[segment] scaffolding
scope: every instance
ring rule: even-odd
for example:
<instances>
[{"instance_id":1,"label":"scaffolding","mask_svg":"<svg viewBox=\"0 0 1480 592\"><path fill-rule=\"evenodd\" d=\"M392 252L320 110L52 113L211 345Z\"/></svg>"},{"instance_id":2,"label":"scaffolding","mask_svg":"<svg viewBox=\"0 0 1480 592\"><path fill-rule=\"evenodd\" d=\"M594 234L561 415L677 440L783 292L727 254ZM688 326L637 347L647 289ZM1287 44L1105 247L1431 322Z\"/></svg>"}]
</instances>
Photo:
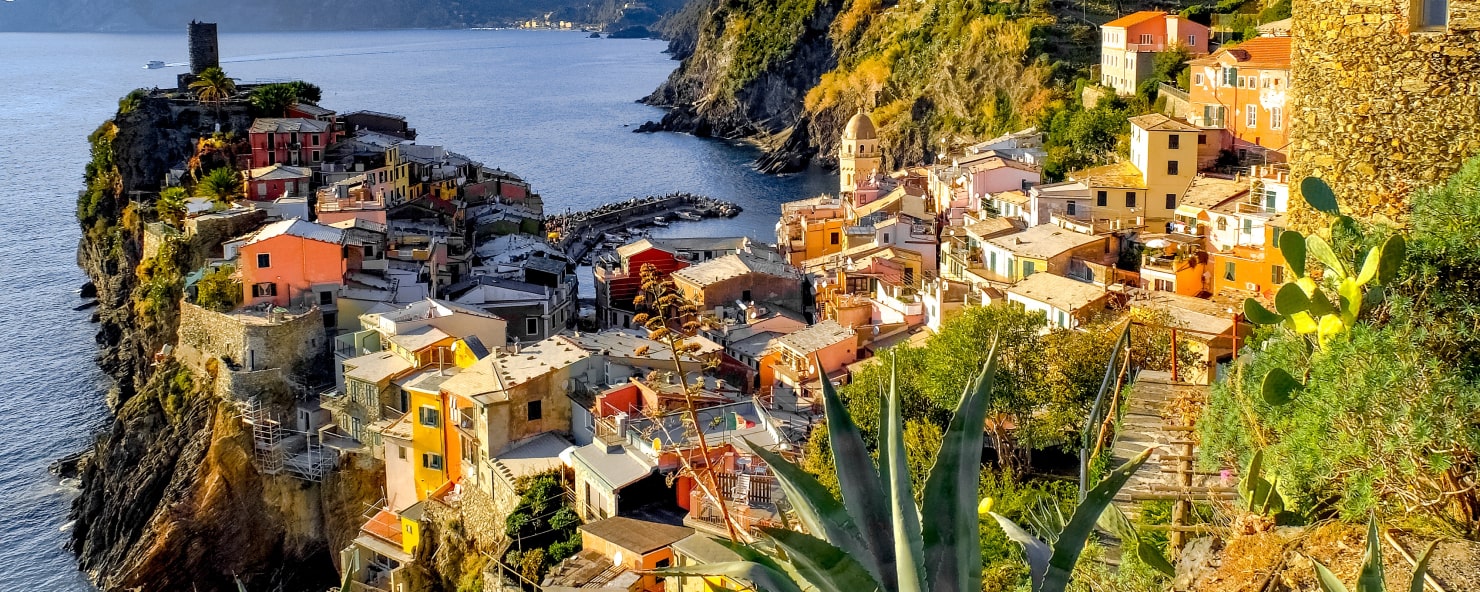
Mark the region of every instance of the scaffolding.
<instances>
[{"instance_id":1,"label":"scaffolding","mask_svg":"<svg viewBox=\"0 0 1480 592\"><path fill-rule=\"evenodd\" d=\"M284 472L297 479L316 483L322 481L338 464L338 451L324 447L319 435L285 428L269 409L264 407L259 400L253 399L240 403L243 424L251 426L255 463L260 473L268 475L276 475Z\"/></svg>"},{"instance_id":2,"label":"scaffolding","mask_svg":"<svg viewBox=\"0 0 1480 592\"><path fill-rule=\"evenodd\" d=\"M242 403L242 419L244 424L251 426L253 439L254 457L257 467L262 474L277 475L283 468L283 457L280 445L283 438L283 429L280 421L272 417L271 411L263 407L258 399L252 399Z\"/></svg>"}]
</instances>

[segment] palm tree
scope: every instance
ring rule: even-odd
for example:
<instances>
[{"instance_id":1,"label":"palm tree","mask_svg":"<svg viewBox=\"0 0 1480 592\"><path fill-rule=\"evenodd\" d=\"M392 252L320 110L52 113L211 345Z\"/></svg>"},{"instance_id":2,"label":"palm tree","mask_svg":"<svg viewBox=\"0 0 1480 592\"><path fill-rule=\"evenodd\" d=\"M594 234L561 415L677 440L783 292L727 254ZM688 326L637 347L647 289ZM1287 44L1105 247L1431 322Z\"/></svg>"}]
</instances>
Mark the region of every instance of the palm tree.
<instances>
[{"instance_id":1,"label":"palm tree","mask_svg":"<svg viewBox=\"0 0 1480 592\"><path fill-rule=\"evenodd\" d=\"M242 184L235 172L230 167L220 167L211 171L202 179L197 187L198 193L212 198L218 205L227 206L239 195L242 189Z\"/></svg>"},{"instance_id":2,"label":"palm tree","mask_svg":"<svg viewBox=\"0 0 1480 592\"><path fill-rule=\"evenodd\" d=\"M198 100L203 103L209 103L215 105L218 110L221 103L230 98L236 91L236 86L233 80L227 76L220 67L212 67L206 69L198 75L196 80L190 83L189 87L194 91Z\"/></svg>"}]
</instances>

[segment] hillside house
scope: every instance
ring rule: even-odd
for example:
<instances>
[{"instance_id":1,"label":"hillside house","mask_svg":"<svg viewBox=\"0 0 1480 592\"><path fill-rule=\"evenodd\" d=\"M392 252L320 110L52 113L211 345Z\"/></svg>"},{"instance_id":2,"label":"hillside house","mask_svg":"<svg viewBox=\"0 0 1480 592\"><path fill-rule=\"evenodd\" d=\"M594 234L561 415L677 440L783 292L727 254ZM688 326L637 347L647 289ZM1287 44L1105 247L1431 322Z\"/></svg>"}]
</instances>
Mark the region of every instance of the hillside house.
<instances>
[{"instance_id":1,"label":"hillside house","mask_svg":"<svg viewBox=\"0 0 1480 592\"><path fill-rule=\"evenodd\" d=\"M269 302L280 307L316 305L323 309L325 326L337 325L335 302L339 289L343 286L346 267L343 249L343 230L298 219L290 219L271 223L250 234L227 243L225 250L236 255L239 261L238 269L243 287L243 303L247 306Z\"/></svg>"},{"instance_id":2,"label":"hillside house","mask_svg":"<svg viewBox=\"0 0 1480 592\"><path fill-rule=\"evenodd\" d=\"M1232 144L1220 148L1237 151L1241 159L1258 158L1266 162L1283 162L1287 153L1291 115L1287 102L1290 79L1292 37L1258 37L1242 42L1235 47L1221 49L1209 56L1191 61L1190 123L1205 128L1222 128L1231 131Z\"/></svg>"},{"instance_id":3,"label":"hillside house","mask_svg":"<svg viewBox=\"0 0 1480 592\"><path fill-rule=\"evenodd\" d=\"M1142 82L1152 77L1155 55L1173 50L1178 46L1186 47L1193 55L1207 55L1209 48L1209 27L1172 14L1159 11L1140 11L1113 20L1101 26L1101 85L1114 89L1119 95L1129 95L1137 93Z\"/></svg>"},{"instance_id":4,"label":"hillside house","mask_svg":"<svg viewBox=\"0 0 1480 592\"><path fill-rule=\"evenodd\" d=\"M295 118L257 118L249 129L248 133L252 150L250 160L251 168L269 167L277 163L296 167L313 167L322 163L326 149L337 140L333 124L315 119Z\"/></svg>"},{"instance_id":5,"label":"hillside house","mask_svg":"<svg viewBox=\"0 0 1480 592\"><path fill-rule=\"evenodd\" d=\"M1006 300L1022 307L1026 310L1042 313L1050 328L1075 329L1087 322L1104 309L1109 300L1109 292L1102 286L1049 273L1037 273L1007 289Z\"/></svg>"},{"instance_id":6,"label":"hillside house","mask_svg":"<svg viewBox=\"0 0 1480 592\"><path fill-rule=\"evenodd\" d=\"M250 169L244 173L244 194L248 200L260 202L270 202L286 196L305 196L309 189L313 171L307 167L287 166L280 163L268 166Z\"/></svg>"}]
</instances>

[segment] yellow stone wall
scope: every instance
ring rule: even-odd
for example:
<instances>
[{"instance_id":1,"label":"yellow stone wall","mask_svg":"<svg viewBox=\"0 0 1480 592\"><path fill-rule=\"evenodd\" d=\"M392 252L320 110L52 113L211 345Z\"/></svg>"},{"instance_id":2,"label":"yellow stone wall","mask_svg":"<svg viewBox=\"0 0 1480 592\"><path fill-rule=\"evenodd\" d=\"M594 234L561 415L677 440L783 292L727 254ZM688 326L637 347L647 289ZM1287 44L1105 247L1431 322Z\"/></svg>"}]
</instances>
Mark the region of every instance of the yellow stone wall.
<instances>
[{"instance_id":1,"label":"yellow stone wall","mask_svg":"<svg viewBox=\"0 0 1480 592\"><path fill-rule=\"evenodd\" d=\"M1465 159L1480 153L1480 0L1449 0L1448 29L1440 32L1410 32L1409 0L1295 0L1293 6L1291 178L1321 177L1335 190L1344 212L1366 219L1405 221L1411 191L1439 183L1458 169ZM1291 200L1295 226L1321 224L1299 200Z\"/></svg>"}]
</instances>

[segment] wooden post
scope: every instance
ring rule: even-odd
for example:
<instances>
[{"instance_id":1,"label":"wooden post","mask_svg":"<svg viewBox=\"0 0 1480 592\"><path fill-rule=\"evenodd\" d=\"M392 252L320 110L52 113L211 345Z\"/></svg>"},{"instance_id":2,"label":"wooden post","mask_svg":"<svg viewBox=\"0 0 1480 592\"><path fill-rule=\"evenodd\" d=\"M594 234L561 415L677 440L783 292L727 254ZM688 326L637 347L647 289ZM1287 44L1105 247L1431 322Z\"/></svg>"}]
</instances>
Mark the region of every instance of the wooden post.
<instances>
[{"instance_id":1,"label":"wooden post","mask_svg":"<svg viewBox=\"0 0 1480 592\"><path fill-rule=\"evenodd\" d=\"M1177 328L1171 328L1170 333L1171 379L1173 383L1179 382L1177 347Z\"/></svg>"},{"instance_id":2,"label":"wooden post","mask_svg":"<svg viewBox=\"0 0 1480 592\"><path fill-rule=\"evenodd\" d=\"M1174 507L1171 522L1174 527L1169 536L1169 543L1174 552L1179 552L1186 542L1187 536L1185 530L1179 530L1175 527L1187 527L1191 511L1191 496L1190 489L1193 485L1194 471L1193 460L1194 448L1192 442L1188 441L1184 445L1184 456L1178 462L1179 474L1179 484L1189 492L1178 499Z\"/></svg>"}]
</instances>

